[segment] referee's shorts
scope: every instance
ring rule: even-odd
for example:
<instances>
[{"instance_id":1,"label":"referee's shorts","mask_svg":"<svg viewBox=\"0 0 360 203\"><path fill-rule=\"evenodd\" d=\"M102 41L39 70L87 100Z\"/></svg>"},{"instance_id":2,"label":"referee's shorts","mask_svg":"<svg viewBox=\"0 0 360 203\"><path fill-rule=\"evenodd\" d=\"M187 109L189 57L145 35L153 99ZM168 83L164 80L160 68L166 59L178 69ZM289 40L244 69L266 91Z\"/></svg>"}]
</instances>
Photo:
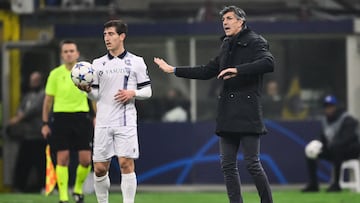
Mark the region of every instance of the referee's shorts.
<instances>
[{"instance_id":1,"label":"referee's shorts","mask_svg":"<svg viewBox=\"0 0 360 203\"><path fill-rule=\"evenodd\" d=\"M52 150L56 151L63 150L73 150L77 151L82 150L92 150L93 131L94 131L93 123L88 112L77 112L75 113L53 113L53 117L51 125L51 135L49 140Z\"/></svg>"}]
</instances>

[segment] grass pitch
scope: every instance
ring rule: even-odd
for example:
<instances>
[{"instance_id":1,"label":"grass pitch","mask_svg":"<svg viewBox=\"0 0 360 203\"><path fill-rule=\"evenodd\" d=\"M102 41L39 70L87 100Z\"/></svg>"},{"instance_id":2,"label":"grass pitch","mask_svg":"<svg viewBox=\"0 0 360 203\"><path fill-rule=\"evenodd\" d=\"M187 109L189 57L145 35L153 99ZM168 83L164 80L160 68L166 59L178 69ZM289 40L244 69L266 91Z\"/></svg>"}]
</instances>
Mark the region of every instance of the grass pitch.
<instances>
[{"instance_id":1,"label":"grass pitch","mask_svg":"<svg viewBox=\"0 0 360 203\"><path fill-rule=\"evenodd\" d=\"M136 198L136 203L228 203L227 197L224 192L138 192ZM360 193L356 193L348 191L345 191L337 193L327 193L323 191L316 193L303 193L293 190L287 190L283 191L274 191L273 193L274 203L355 203L360 202ZM40 194L15 194L10 193L6 194L0 194L0 203L58 203L58 195L51 195L47 197ZM243 198L245 203L259 203L260 201L256 192L243 192ZM122 202L121 193L110 192L110 203ZM86 195L86 203L97 203L96 198L94 194ZM70 203L74 203L74 199L70 199Z\"/></svg>"}]
</instances>

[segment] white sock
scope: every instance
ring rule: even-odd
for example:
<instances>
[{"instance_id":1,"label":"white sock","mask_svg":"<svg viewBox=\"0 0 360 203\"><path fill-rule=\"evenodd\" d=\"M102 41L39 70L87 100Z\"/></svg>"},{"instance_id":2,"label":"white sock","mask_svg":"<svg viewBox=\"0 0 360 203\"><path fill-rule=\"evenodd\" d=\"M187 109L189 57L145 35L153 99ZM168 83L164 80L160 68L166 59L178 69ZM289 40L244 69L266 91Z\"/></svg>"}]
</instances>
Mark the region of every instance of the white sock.
<instances>
[{"instance_id":1,"label":"white sock","mask_svg":"<svg viewBox=\"0 0 360 203\"><path fill-rule=\"evenodd\" d=\"M95 192L97 199L98 203L108 203L109 190L110 186L110 180L108 174L108 172L105 176L99 177L97 177L94 173L94 186Z\"/></svg>"},{"instance_id":2,"label":"white sock","mask_svg":"<svg viewBox=\"0 0 360 203\"><path fill-rule=\"evenodd\" d=\"M121 187L123 198L123 203L134 203L135 199L136 190L137 186L137 181L135 172L127 174L122 174L121 177Z\"/></svg>"}]
</instances>

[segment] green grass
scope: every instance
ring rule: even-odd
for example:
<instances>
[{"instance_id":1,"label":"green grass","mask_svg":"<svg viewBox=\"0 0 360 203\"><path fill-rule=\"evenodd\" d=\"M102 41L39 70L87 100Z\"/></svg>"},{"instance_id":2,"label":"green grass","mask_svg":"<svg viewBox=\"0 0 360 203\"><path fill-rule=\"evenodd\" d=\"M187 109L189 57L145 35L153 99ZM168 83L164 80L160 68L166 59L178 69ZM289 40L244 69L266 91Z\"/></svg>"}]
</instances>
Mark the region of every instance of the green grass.
<instances>
[{"instance_id":1,"label":"green grass","mask_svg":"<svg viewBox=\"0 0 360 203\"><path fill-rule=\"evenodd\" d=\"M228 202L225 192L138 192L136 199L136 203L228 203ZM303 193L293 190L288 190L284 191L277 191L273 192L274 203L355 203L360 202L360 193L354 193L349 191L345 191L338 193L327 193L323 192L315 193ZM39 194L0 194L0 203L57 203L58 199L57 195L53 195L46 197ZM244 192L243 197L245 203L258 203L260 202L256 192ZM110 193L110 203L121 202L121 193ZM96 198L94 194L86 195L86 203L96 203ZM70 202L74 202L71 198Z\"/></svg>"}]
</instances>

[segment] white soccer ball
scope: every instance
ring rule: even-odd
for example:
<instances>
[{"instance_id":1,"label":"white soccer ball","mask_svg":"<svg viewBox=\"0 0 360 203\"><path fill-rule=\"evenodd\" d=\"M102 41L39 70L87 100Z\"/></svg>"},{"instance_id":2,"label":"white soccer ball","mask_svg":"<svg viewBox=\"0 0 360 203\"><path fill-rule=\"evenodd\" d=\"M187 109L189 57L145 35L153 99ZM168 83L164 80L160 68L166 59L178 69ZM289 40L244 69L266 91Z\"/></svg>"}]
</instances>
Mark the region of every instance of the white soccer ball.
<instances>
[{"instance_id":1,"label":"white soccer ball","mask_svg":"<svg viewBox=\"0 0 360 203\"><path fill-rule=\"evenodd\" d=\"M320 141L316 140L313 140L307 144L305 148L305 153L308 158L312 159L316 159L322 150L323 145Z\"/></svg>"},{"instance_id":2,"label":"white soccer ball","mask_svg":"<svg viewBox=\"0 0 360 203\"><path fill-rule=\"evenodd\" d=\"M75 85L79 85L83 86L90 85L94 82L95 72L93 68L91 63L84 61L80 61L82 62L77 62L73 67L71 71L71 78Z\"/></svg>"}]
</instances>

